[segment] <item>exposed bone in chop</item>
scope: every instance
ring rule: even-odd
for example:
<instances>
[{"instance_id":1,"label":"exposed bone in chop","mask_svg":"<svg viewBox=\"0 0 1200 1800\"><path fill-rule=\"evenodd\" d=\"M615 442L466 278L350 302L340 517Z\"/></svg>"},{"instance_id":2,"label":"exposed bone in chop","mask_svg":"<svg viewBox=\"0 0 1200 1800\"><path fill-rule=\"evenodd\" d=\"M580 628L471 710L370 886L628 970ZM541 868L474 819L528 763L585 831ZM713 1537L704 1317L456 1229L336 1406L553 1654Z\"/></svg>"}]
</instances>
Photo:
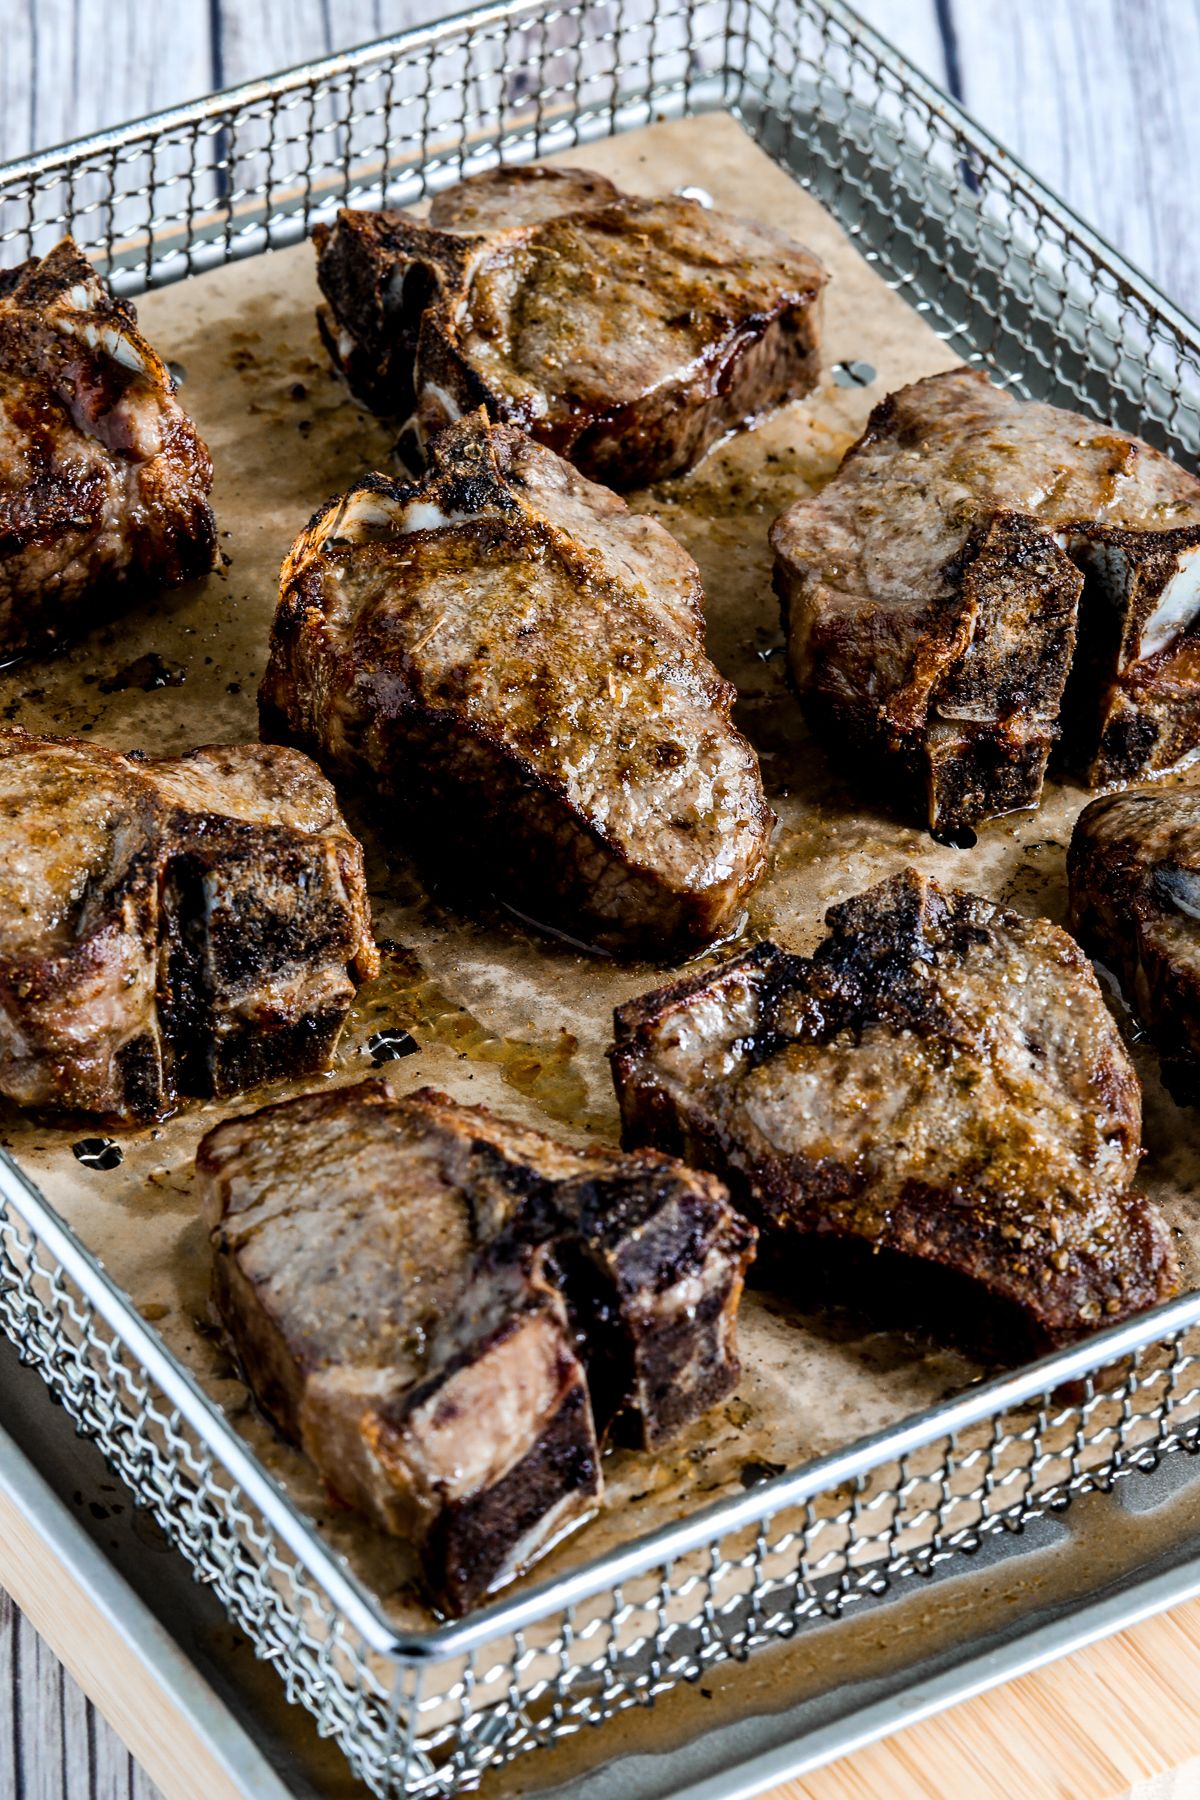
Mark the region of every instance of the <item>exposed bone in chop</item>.
<instances>
[{"instance_id":1,"label":"exposed bone in chop","mask_svg":"<svg viewBox=\"0 0 1200 1800\"><path fill-rule=\"evenodd\" d=\"M736 1385L736 1309L755 1234L731 1207L721 1183L654 1154L580 1151L424 1088L400 1100L375 1080L274 1106L217 1127L201 1142L197 1162L213 1244L215 1303L259 1402L312 1460L331 1489L386 1531L415 1538L432 1595L448 1612L461 1612L545 1551L562 1531L595 1509L601 1493L598 1439L619 1414L642 1445L658 1446Z\"/></svg>"},{"instance_id":2,"label":"exposed bone in chop","mask_svg":"<svg viewBox=\"0 0 1200 1800\"><path fill-rule=\"evenodd\" d=\"M1177 1097L1190 1103L1200 1098L1200 787L1188 785L1100 798L1083 810L1075 826L1068 859L1072 927L1085 947L1118 975L1127 1000L1141 1017L1161 1057L1164 1079Z\"/></svg>"},{"instance_id":3,"label":"exposed bone in chop","mask_svg":"<svg viewBox=\"0 0 1200 1800\"><path fill-rule=\"evenodd\" d=\"M376 973L360 847L338 814L332 789L310 761L293 751L257 745L213 746L160 762L124 755L81 740L41 738L10 728L0 732L0 1091L19 1103L149 1120L161 1115L181 1096L224 1096L265 1080L326 1068L359 980Z\"/></svg>"},{"instance_id":4,"label":"exposed bone in chop","mask_svg":"<svg viewBox=\"0 0 1200 1800\"><path fill-rule=\"evenodd\" d=\"M1192 629L1200 602L1200 482L1148 445L1114 428L1047 405L1018 403L978 373L959 370L914 383L883 401L831 484L783 513L771 532L793 680L816 730L838 744L884 750L934 829L950 830L1038 801L1049 751L1063 722L1067 751L1094 786L1166 767L1200 742L1200 641Z\"/></svg>"},{"instance_id":5,"label":"exposed bone in chop","mask_svg":"<svg viewBox=\"0 0 1200 1800\"><path fill-rule=\"evenodd\" d=\"M674 954L729 930L745 895L763 869L771 821L754 752L729 721L733 691L704 655L702 592L695 563L665 530L512 427L490 426L482 412L447 430L436 440L426 481L406 487L372 475L318 513L287 558L260 701L263 734L307 748L333 772L367 777L413 843L427 846L444 865L538 920L608 950Z\"/></svg>"},{"instance_id":6,"label":"exposed bone in chop","mask_svg":"<svg viewBox=\"0 0 1200 1800\"><path fill-rule=\"evenodd\" d=\"M333 228L317 226L318 278L328 304L318 315L327 346L355 393L377 411L411 419L419 451L438 429L482 404L494 419L521 426L595 479L624 489L690 468L716 439L764 411L811 390L819 369L822 263L779 231L678 198L644 199L623 195L600 175L536 167L490 171L436 197L427 223L400 213L341 212Z\"/></svg>"},{"instance_id":7,"label":"exposed bone in chop","mask_svg":"<svg viewBox=\"0 0 1200 1800\"><path fill-rule=\"evenodd\" d=\"M136 597L205 573L211 568L216 530L208 501L213 474L207 449L175 398L175 385L165 365L137 329L133 307L118 300L69 239L45 256L0 272L0 657L12 657L87 625L122 587Z\"/></svg>"},{"instance_id":8,"label":"exposed bone in chop","mask_svg":"<svg viewBox=\"0 0 1200 1800\"><path fill-rule=\"evenodd\" d=\"M830 933L810 959L767 944L617 1010L613 1066L627 1144L652 1144L721 1173L751 1217L783 1234L780 1252L800 1268L825 1245L893 1253L892 1281L908 1289L921 1266L946 1272L991 1304L1007 1333L1050 1346L1151 1305L1174 1291L1178 1277L1167 1227L1149 1201L1130 1190L1140 1154L1139 1086L1087 959L1065 932L908 871L829 911ZM796 1234L806 1239L803 1252L786 1248ZM857 1282L862 1261L848 1259Z\"/></svg>"}]
</instances>

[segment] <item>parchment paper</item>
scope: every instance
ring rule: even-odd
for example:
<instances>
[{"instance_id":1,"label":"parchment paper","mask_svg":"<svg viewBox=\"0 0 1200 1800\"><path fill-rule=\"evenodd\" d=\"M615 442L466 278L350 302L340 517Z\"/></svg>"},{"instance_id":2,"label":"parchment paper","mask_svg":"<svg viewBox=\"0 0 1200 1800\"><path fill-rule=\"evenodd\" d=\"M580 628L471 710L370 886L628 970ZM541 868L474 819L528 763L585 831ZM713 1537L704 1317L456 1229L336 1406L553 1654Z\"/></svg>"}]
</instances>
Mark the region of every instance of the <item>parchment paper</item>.
<instances>
[{"instance_id":1,"label":"parchment paper","mask_svg":"<svg viewBox=\"0 0 1200 1800\"><path fill-rule=\"evenodd\" d=\"M1060 921L1065 911L1064 852L1084 791L1049 784L1041 810L985 825L972 851L948 849L869 806L807 737L785 683L766 532L784 505L828 478L883 393L954 361L919 315L886 287L827 214L723 115L657 125L565 158L604 171L629 190L654 194L700 184L722 208L771 220L820 253L832 272L826 312L826 373L818 392L713 451L695 472L631 499L660 518L698 559L705 582L711 656L739 688L738 720L759 751L769 798L782 818L769 874L752 901L746 934L811 949L827 906L906 865ZM0 675L0 712L34 731L76 733L155 754L257 736L256 695L283 552L319 503L369 467L389 467L390 432L358 408L332 374L314 328L314 252L305 246L246 261L145 297L138 309L148 337L184 373L182 396L213 451L222 566L206 583L144 601L55 658ZM359 994L331 1081L354 1080L372 1071L364 1041L384 1024L409 1028L422 1050L384 1069L400 1092L426 1082L575 1139L616 1140L617 1114L605 1058L613 1005L658 983L664 971L584 958L499 916L479 921L451 912L423 891L401 849L372 830L369 807L347 795L347 814L367 840L377 934L386 944L382 978ZM867 1329L847 1311L801 1314L779 1290L749 1293L740 1320L744 1377L737 1395L697 1423L665 1460L619 1450L607 1458L605 1511L536 1570L539 1576L634 1536L763 1472L828 1451L971 1383L980 1366L920 1335ZM108 1173L81 1167L70 1146L95 1126L52 1126L7 1110L2 1139L296 1499L405 1623L428 1622L414 1591L408 1550L329 1505L311 1468L260 1419L207 1318L208 1252L193 1193L192 1159L199 1136L226 1113L244 1112L290 1091L279 1085L221 1107L193 1103L160 1129L121 1133L125 1163ZM1200 1248L1200 1124L1164 1097L1151 1055L1134 1046L1146 1093L1146 1186L1167 1208L1191 1271ZM876 370L868 387L836 386L830 371L848 360Z\"/></svg>"}]
</instances>

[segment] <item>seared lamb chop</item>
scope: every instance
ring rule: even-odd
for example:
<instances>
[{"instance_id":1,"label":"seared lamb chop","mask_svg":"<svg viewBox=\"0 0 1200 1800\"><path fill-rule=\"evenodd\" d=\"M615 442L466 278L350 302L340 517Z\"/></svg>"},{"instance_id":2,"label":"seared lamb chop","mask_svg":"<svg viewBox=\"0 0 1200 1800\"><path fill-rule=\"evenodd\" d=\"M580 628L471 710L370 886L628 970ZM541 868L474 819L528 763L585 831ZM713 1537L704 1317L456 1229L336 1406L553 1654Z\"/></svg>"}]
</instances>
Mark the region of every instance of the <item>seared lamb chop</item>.
<instances>
[{"instance_id":1,"label":"seared lamb chop","mask_svg":"<svg viewBox=\"0 0 1200 1800\"><path fill-rule=\"evenodd\" d=\"M619 1413L641 1444L656 1446L731 1390L738 1377L735 1337L737 1304L756 1235L731 1207L720 1183L651 1153L581 1152L425 1088L398 1100L381 1080L276 1105L212 1130L196 1157L214 1249L214 1301L256 1396L285 1433L302 1447L335 1493L387 1531L416 1538L430 1591L445 1610L459 1613L541 1554L562 1531L595 1508L601 1492L598 1437Z\"/></svg>"},{"instance_id":2,"label":"seared lamb chop","mask_svg":"<svg viewBox=\"0 0 1200 1800\"><path fill-rule=\"evenodd\" d=\"M316 515L287 558L260 701L263 736L296 743L337 773L364 774L391 805L412 841L432 845L443 863L535 918L607 950L676 954L727 931L764 864L770 825L755 754L728 720L733 691L704 656L701 582L695 564L667 532L512 427L493 426L481 412L440 434L425 483L408 487L371 475Z\"/></svg>"},{"instance_id":3,"label":"seared lamb chop","mask_svg":"<svg viewBox=\"0 0 1200 1800\"><path fill-rule=\"evenodd\" d=\"M595 479L623 489L686 470L727 431L813 388L819 367L821 263L777 230L710 210L687 198L643 199L623 195L604 178L581 171L531 167L482 174L435 198L428 223L397 213L341 212L333 229L317 226L318 279L329 306L318 314L327 346L355 393L378 412L410 418L416 455L440 427L483 404L493 419L519 425Z\"/></svg>"},{"instance_id":4,"label":"seared lamb chop","mask_svg":"<svg viewBox=\"0 0 1200 1800\"><path fill-rule=\"evenodd\" d=\"M950 831L1038 801L1048 754L1063 718L1069 752L1094 786L1166 767L1200 742L1200 642L1190 629L1200 604L1200 482L1148 445L1116 429L1047 405L1018 403L978 373L960 370L915 383L881 402L835 479L814 498L798 501L775 523L776 580L788 632L791 676L817 731L838 742L886 751L936 830Z\"/></svg>"},{"instance_id":5,"label":"seared lamb chop","mask_svg":"<svg viewBox=\"0 0 1200 1800\"><path fill-rule=\"evenodd\" d=\"M307 759L292 751L254 745L209 747L157 763L78 740L40 738L9 728L0 733L0 1091L23 1105L89 1111L139 1121L161 1117L181 1095L223 1096L264 1080L326 1068L359 979L376 973L360 848L340 818L330 786Z\"/></svg>"},{"instance_id":6,"label":"seared lamb chop","mask_svg":"<svg viewBox=\"0 0 1200 1800\"><path fill-rule=\"evenodd\" d=\"M1068 859L1072 927L1085 947L1118 975L1127 1000L1143 1020L1162 1060L1163 1078L1177 1097L1190 1104L1200 1098L1200 790L1189 785L1101 798L1084 809L1075 826Z\"/></svg>"},{"instance_id":7,"label":"seared lamb chop","mask_svg":"<svg viewBox=\"0 0 1200 1800\"><path fill-rule=\"evenodd\" d=\"M119 588L145 594L205 573L211 568L216 532L208 498L213 476L208 451L174 397L175 384L166 367L138 330L132 306L117 300L69 239L45 256L0 273L0 659L13 657L88 624Z\"/></svg>"},{"instance_id":8,"label":"seared lamb chop","mask_svg":"<svg viewBox=\"0 0 1200 1800\"><path fill-rule=\"evenodd\" d=\"M735 1201L778 1236L781 1256L794 1233L804 1235L806 1263L823 1247L893 1253L883 1270L904 1291L931 1265L973 1290L972 1312L985 1296L1006 1335L1050 1346L1149 1306L1172 1293L1179 1278L1167 1227L1147 1199L1129 1191L1140 1153L1139 1085L1086 957L1064 932L908 871L829 911L830 934L810 959L767 944L618 1010L613 1065L627 1144L653 1144L726 1176ZM873 1257L844 1256L857 1283Z\"/></svg>"}]
</instances>

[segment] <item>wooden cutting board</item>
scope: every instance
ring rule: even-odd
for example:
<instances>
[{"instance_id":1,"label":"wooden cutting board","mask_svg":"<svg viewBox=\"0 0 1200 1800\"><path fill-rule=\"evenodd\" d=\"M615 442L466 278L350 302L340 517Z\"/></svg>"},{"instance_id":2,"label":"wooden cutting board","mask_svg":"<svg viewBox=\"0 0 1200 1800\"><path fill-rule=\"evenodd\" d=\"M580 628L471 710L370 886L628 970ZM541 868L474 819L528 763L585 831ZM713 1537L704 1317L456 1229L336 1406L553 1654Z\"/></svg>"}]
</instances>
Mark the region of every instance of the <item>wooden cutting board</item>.
<instances>
[{"instance_id":1,"label":"wooden cutting board","mask_svg":"<svg viewBox=\"0 0 1200 1800\"><path fill-rule=\"evenodd\" d=\"M767 1800L1062 1800L1194 1800L1200 1793L1200 1601L1192 1601L933 1717L772 1791Z\"/></svg>"}]
</instances>

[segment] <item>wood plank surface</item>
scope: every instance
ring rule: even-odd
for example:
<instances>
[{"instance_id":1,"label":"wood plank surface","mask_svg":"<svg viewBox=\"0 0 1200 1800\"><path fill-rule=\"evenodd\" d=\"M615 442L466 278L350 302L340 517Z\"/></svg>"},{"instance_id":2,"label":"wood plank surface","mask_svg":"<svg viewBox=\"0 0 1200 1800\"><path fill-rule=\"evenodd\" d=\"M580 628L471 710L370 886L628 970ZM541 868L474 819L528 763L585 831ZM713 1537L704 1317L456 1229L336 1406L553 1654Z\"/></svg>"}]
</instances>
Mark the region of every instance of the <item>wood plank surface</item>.
<instances>
[{"instance_id":1,"label":"wood plank surface","mask_svg":"<svg viewBox=\"0 0 1200 1800\"><path fill-rule=\"evenodd\" d=\"M860 12L937 82L955 92L988 128L1193 315L1200 314L1200 234L1194 228L1200 121L1190 84L1200 73L1200 4L1195 0L858 0ZM780 1791L779 1800L857 1800L861 1796L1069 1796L1070 1800L1155 1799L1200 1792L1200 1740L1194 1696L1200 1687L1200 1607L1192 1607L974 1702ZM448 8L428 0L0 0L0 157L14 156L439 15ZM155 1791L10 1601L0 1594L0 1798L8 1800L146 1800ZM1103 1692L1099 1736L1083 1733L1084 1701Z\"/></svg>"},{"instance_id":2,"label":"wood plank surface","mask_svg":"<svg viewBox=\"0 0 1200 1800\"><path fill-rule=\"evenodd\" d=\"M205 93L213 84L212 38L206 7L192 4L147 4L132 0L33 0L25 5L6 0L0 10L4 25L0 86L3 105L4 155L10 156L55 144Z\"/></svg>"},{"instance_id":3,"label":"wood plank surface","mask_svg":"<svg viewBox=\"0 0 1200 1800\"><path fill-rule=\"evenodd\" d=\"M0 1795L5 1800L162 1800L158 1790L147 1778L113 1730L5 1592L0 1589Z\"/></svg>"},{"instance_id":4,"label":"wood plank surface","mask_svg":"<svg viewBox=\"0 0 1200 1800\"><path fill-rule=\"evenodd\" d=\"M1191 1602L1046 1668L1002 1686L773 1791L764 1800L1021 1800L1195 1800L1200 1788L1200 1602Z\"/></svg>"},{"instance_id":5,"label":"wood plank surface","mask_svg":"<svg viewBox=\"0 0 1200 1800\"><path fill-rule=\"evenodd\" d=\"M282 1800L283 1788L268 1758L249 1742L238 1723L223 1712L215 1691L107 1562L105 1552L72 1518L72 1500L56 1494L17 1455L11 1440L0 1431L0 1580L25 1613L14 1617L17 1672L11 1748L0 1752L9 1765L3 1800L147 1800L157 1791L124 1751L117 1735L99 1732L83 1698L84 1690L98 1698L115 1731L139 1752L145 1765L169 1790L170 1800ZM22 1703L26 1684L43 1705L29 1708Z\"/></svg>"},{"instance_id":6,"label":"wood plank surface","mask_svg":"<svg viewBox=\"0 0 1200 1800\"><path fill-rule=\"evenodd\" d=\"M1192 316L1200 315L1200 257L1192 172L1200 159L1200 116L1190 84L1200 69L1200 6L1179 0L954 0L953 11L964 103L994 134Z\"/></svg>"}]
</instances>

